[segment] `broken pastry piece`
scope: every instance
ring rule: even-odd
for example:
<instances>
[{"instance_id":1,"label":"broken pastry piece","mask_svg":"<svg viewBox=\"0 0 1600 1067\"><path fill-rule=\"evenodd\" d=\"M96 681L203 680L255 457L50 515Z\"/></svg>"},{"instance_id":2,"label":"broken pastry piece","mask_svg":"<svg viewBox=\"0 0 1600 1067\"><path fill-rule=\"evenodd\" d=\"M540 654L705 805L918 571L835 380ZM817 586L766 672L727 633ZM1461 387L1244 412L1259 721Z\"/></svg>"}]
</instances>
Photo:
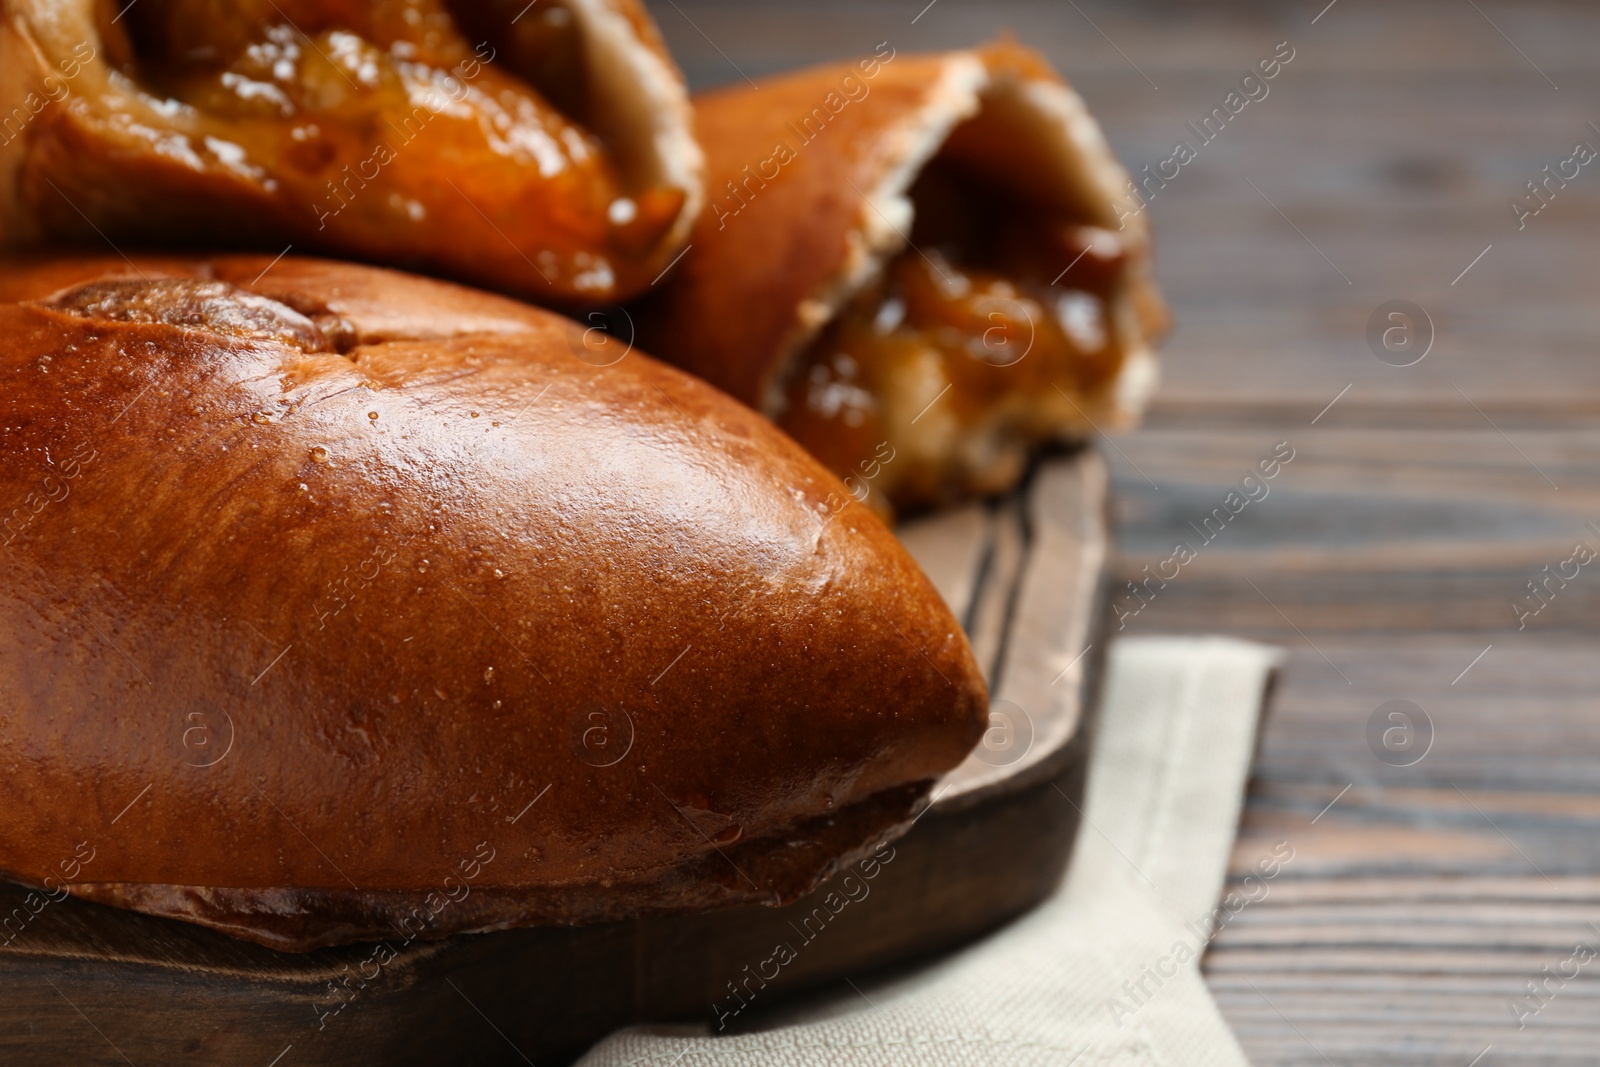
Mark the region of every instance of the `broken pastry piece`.
<instances>
[{"instance_id":1,"label":"broken pastry piece","mask_svg":"<svg viewBox=\"0 0 1600 1067\"><path fill-rule=\"evenodd\" d=\"M697 128L707 155L709 201L673 283L647 310L642 343L763 411L844 479L855 495L879 507L914 508L1003 491L1019 480L1035 448L1134 422L1157 379L1153 344L1166 318L1153 284L1145 218L1118 211L1127 178L1079 97L1033 52L1003 43L975 51L899 57L886 45L868 59L703 95L695 100Z\"/></svg>"},{"instance_id":2,"label":"broken pastry piece","mask_svg":"<svg viewBox=\"0 0 1600 1067\"><path fill-rule=\"evenodd\" d=\"M10 247L73 240L103 248L103 241L310 250L422 269L558 305L620 299L643 290L680 250L701 201L701 155L693 139L686 91L649 18L634 0L544 0L535 7L497 0L215 0L15 0L0 27L0 99L23 102L0 137L0 235Z\"/></svg>"}]
</instances>

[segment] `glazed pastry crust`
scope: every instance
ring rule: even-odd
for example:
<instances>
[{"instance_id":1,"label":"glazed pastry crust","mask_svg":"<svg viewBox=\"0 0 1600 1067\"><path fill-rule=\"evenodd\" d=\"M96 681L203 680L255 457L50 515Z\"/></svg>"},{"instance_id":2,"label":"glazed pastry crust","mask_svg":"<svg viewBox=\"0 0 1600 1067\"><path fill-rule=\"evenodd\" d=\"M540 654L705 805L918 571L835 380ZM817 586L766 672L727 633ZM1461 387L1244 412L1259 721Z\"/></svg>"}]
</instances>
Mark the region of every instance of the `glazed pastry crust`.
<instances>
[{"instance_id":1,"label":"glazed pastry crust","mask_svg":"<svg viewBox=\"0 0 1600 1067\"><path fill-rule=\"evenodd\" d=\"M0 871L53 889L80 842L94 855L65 887L76 895L205 924L288 950L388 934L431 899L418 936L790 899L908 825L934 780L961 761L987 721L983 683L959 626L893 536L799 448L748 408L637 351L601 368L576 324L504 299L388 271L295 258L105 258L14 262L0 266L0 543L0 766L12 805L0 831Z\"/></svg>"}]
</instances>

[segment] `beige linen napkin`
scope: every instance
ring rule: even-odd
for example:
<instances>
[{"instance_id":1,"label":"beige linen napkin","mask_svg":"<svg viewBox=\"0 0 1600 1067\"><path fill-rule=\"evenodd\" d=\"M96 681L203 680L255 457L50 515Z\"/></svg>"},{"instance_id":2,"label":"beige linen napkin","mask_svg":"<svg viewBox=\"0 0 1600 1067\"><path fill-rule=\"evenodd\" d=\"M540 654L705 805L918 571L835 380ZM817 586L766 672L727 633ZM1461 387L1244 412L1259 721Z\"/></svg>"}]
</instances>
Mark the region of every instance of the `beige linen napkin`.
<instances>
[{"instance_id":1,"label":"beige linen napkin","mask_svg":"<svg viewBox=\"0 0 1600 1067\"><path fill-rule=\"evenodd\" d=\"M1234 838L1265 682L1279 655L1273 648L1228 639L1129 638L1113 646L1099 733L1095 740L1082 827L1067 878L1053 898L992 936L908 974L845 985L838 993L766 1018L743 1032L713 1038L705 1025L635 1027L612 1035L584 1057L579 1067L819 1067L837 1065L954 1065L960 1067L1099 1065L1245 1065L1247 1061L1212 1000L1198 971L1199 957L1212 932Z\"/></svg>"}]
</instances>

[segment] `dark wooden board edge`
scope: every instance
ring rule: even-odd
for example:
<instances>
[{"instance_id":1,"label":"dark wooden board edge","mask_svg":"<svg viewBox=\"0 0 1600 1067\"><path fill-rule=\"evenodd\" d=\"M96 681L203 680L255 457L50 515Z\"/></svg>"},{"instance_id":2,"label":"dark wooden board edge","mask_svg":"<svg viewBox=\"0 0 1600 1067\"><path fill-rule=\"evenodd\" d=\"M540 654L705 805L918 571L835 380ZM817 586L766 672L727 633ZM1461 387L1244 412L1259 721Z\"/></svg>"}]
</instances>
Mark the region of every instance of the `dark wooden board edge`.
<instances>
[{"instance_id":1,"label":"dark wooden board edge","mask_svg":"<svg viewBox=\"0 0 1600 1067\"><path fill-rule=\"evenodd\" d=\"M1018 508L1025 548L1025 562L1012 577L1007 616L991 678L991 699L1028 718L1029 746L995 765L982 764L976 753L949 777L953 788L936 791L935 808L950 810L987 802L1010 791L1024 789L1059 775L1070 761L1085 755L1074 744L1089 726L1087 720L1096 706L1111 629L1111 509L1106 467L1097 452L1084 449L1046 455L1035 464L1022 493L1000 505ZM1069 670L1056 673L1057 659L1070 659Z\"/></svg>"}]
</instances>

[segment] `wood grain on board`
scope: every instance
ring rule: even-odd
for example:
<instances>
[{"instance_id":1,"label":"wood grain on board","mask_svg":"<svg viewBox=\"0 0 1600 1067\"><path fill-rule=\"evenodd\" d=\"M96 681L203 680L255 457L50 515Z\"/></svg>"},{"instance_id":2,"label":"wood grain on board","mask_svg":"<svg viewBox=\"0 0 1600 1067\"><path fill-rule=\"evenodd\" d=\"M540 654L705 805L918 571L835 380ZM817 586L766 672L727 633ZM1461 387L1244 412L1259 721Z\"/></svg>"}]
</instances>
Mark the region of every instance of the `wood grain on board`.
<instances>
[{"instance_id":1,"label":"wood grain on board","mask_svg":"<svg viewBox=\"0 0 1600 1067\"><path fill-rule=\"evenodd\" d=\"M1009 29L1065 70L1132 169L1159 162L1280 41L1296 50L1263 99L1249 104L1150 202L1160 278L1177 324L1164 350L1165 381L1143 430L1103 447L1114 473L1123 583L1161 564L1257 459L1285 440L1296 458L1126 625L1125 634L1225 632L1281 643L1293 652L1269 713L1236 856L1239 873L1277 840L1297 851L1269 893L1222 930L1205 962L1207 977L1254 1063L1277 1065L1588 1065L1600 1060L1600 959L1585 965L1531 1018L1513 1012L1528 983L1562 967L1579 941L1599 950L1600 814L1600 564L1586 567L1519 630L1513 604L1580 541L1600 550L1600 301L1600 161L1586 166L1520 229L1508 204L1582 140L1600 149L1600 8L1579 2L1284 0L1215 4L824 0L804 5L677 0L652 6L693 83L704 87L891 45L901 52L962 46ZM1437 333L1427 358L1404 369L1378 361L1364 336L1376 306L1399 297L1423 306ZM1367 719L1391 699L1412 700L1433 720L1434 747L1413 767L1389 767L1367 747Z\"/></svg>"},{"instance_id":2,"label":"wood grain on board","mask_svg":"<svg viewBox=\"0 0 1600 1067\"><path fill-rule=\"evenodd\" d=\"M1010 499L907 523L902 533L958 616L972 626L987 677L1004 700L1001 720L967 762L934 787L933 802L907 834L787 908L752 907L585 927L514 930L378 949L364 943L291 956L189 925L72 900L29 907L19 887L1 885L0 1062L40 1067L129 1063L190 1067L325 1067L357 1063L426 1067L560 1062L629 1022L700 1018L737 1027L745 1007L950 948L992 929L1041 900L1058 882L1076 832L1087 763L1086 729L1100 673L1108 557L1107 468L1091 450L1039 463L1028 485ZM749 976L770 969L777 943L791 947L775 978Z\"/></svg>"}]
</instances>

